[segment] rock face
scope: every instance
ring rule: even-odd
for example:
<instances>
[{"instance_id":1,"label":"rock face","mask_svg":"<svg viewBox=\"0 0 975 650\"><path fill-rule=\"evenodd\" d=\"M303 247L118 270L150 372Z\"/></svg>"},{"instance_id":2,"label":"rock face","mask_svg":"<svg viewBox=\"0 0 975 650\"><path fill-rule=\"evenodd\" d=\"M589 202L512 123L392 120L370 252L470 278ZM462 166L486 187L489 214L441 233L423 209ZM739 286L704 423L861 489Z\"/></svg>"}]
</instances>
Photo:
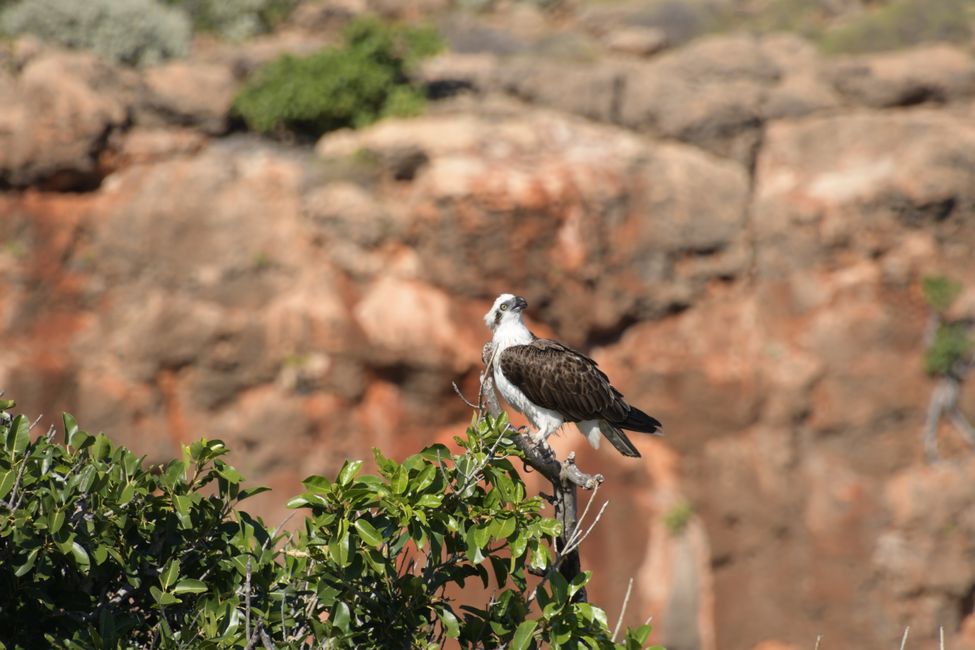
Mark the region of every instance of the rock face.
<instances>
[{"instance_id":1,"label":"rock face","mask_svg":"<svg viewBox=\"0 0 975 650\"><path fill-rule=\"evenodd\" d=\"M528 299L535 332L555 336L592 354L629 399L665 422L666 439L635 438L642 461L590 449L571 428L555 442L560 451L577 450L582 467L605 474L610 507L583 550L583 563L596 571L591 594L615 618L630 576L635 580L625 622L637 623L654 614L657 639L672 648L809 648L822 633L833 647L894 647L907 624L918 647L931 647L939 625L957 647L975 647L972 454L946 426L940 438L949 462L924 467L919 434L931 386L921 364L927 314L918 286L924 274L946 273L975 288L975 137L971 56L946 46L869 57L822 59L809 44L791 35L707 37L650 57L613 23L613 56L580 64L524 52L449 54L422 70L432 88L463 90L414 120L386 120L362 131L329 133L313 150L226 132L234 62L264 51L170 64L139 75L84 55L33 47L0 80L0 333L0 387L29 411L51 415L63 409L158 461L200 435L226 439L243 474L275 488L254 505L273 518L304 475L335 472L347 457L369 458L373 445L400 457L464 428L471 414L450 387L475 395L485 330L481 318L498 292L517 291ZM960 407L975 412L975 391L966 385Z\"/></svg>"}]
</instances>

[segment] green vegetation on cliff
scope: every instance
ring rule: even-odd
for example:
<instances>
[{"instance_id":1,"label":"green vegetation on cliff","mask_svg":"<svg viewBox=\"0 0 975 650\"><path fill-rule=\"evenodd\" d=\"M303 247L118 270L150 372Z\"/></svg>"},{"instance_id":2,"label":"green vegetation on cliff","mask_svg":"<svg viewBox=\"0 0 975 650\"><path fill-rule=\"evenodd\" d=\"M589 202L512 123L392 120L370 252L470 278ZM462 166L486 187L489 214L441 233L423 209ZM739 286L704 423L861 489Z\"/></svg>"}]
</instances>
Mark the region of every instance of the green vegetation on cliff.
<instances>
[{"instance_id":1,"label":"green vegetation on cliff","mask_svg":"<svg viewBox=\"0 0 975 650\"><path fill-rule=\"evenodd\" d=\"M159 4L156 0L31 0L22 1L3 10L0 16L0 30L11 35L32 34L42 39L70 48L91 50L108 59L131 65L149 65L168 58L183 56L188 52L191 38L191 26L186 14L179 10Z\"/></svg>"},{"instance_id":2,"label":"green vegetation on cliff","mask_svg":"<svg viewBox=\"0 0 975 650\"><path fill-rule=\"evenodd\" d=\"M965 363L968 355L975 349L975 343L970 334L972 328L969 322L948 319L946 313L961 293L963 288L961 283L945 276L926 276L922 282L922 290L925 300L936 317L936 326L925 353L925 368L928 373L938 375L945 375L957 370L956 364Z\"/></svg>"},{"instance_id":3,"label":"green vegetation on cliff","mask_svg":"<svg viewBox=\"0 0 975 650\"><path fill-rule=\"evenodd\" d=\"M272 528L238 508L241 501L265 488L243 488L241 475L223 459L228 450L222 442L202 440L185 448L182 459L153 467L107 438L82 431L71 416L64 415L63 444L52 427L46 436L33 434L27 417L10 413L14 403L0 401L0 556L0 648L265 647L288 648L436 648L452 637L464 647L641 648L650 632L647 625L628 631L621 644L613 644L605 611L572 598L590 579L587 572L569 583L558 572L549 539L558 533L558 522L541 515L542 499L529 496L510 459L520 454L506 437L504 420L480 422L456 439L460 454L436 444L399 463L374 452L379 475L361 475L361 461L347 461L334 479L314 475L304 480L305 492L288 503L307 512L303 526L294 534ZM494 595L463 604L445 595L445 588L473 579ZM528 579L531 572L545 576L539 586Z\"/></svg>"},{"instance_id":4,"label":"green vegetation on cliff","mask_svg":"<svg viewBox=\"0 0 975 650\"><path fill-rule=\"evenodd\" d=\"M408 73L417 61L438 51L442 42L433 30L389 25L374 19L359 19L346 28L343 47L330 48L306 57L284 56L257 72L236 98L234 108L252 130L264 133L294 133L313 137L337 128L365 126L386 115L412 115L422 110L425 100L422 90L410 81Z\"/></svg>"}]
</instances>

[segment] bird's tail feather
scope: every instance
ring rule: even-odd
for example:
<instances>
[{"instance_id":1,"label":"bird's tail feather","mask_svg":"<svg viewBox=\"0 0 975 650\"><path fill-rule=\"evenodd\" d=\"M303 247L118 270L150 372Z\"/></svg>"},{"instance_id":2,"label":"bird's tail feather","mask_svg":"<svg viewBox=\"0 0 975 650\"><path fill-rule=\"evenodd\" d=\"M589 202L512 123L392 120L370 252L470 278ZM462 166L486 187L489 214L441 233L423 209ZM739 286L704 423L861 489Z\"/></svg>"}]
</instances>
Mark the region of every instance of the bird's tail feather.
<instances>
[{"instance_id":1,"label":"bird's tail feather","mask_svg":"<svg viewBox=\"0 0 975 650\"><path fill-rule=\"evenodd\" d=\"M634 445L620 429L605 421L600 421L600 430L604 437L622 454L629 457L640 457L641 455Z\"/></svg>"},{"instance_id":2,"label":"bird's tail feather","mask_svg":"<svg viewBox=\"0 0 975 650\"><path fill-rule=\"evenodd\" d=\"M628 430L656 435L663 435L662 424L656 419L643 412L632 406L626 420L616 424L619 428Z\"/></svg>"}]
</instances>

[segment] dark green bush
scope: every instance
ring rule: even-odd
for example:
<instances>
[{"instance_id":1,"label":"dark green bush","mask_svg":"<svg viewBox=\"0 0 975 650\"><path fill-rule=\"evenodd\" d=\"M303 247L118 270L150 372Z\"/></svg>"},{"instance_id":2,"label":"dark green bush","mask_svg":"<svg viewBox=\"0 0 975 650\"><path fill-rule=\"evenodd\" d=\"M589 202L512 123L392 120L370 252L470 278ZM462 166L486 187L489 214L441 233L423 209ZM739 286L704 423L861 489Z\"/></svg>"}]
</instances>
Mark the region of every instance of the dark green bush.
<instances>
[{"instance_id":1,"label":"dark green bush","mask_svg":"<svg viewBox=\"0 0 975 650\"><path fill-rule=\"evenodd\" d=\"M962 360L975 348L975 344L969 335L969 327L963 323L946 323L940 325L936 331L933 339L925 353L925 370L931 374L947 374L952 371L956 363Z\"/></svg>"},{"instance_id":2,"label":"dark green bush","mask_svg":"<svg viewBox=\"0 0 975 650\"><path fill-rule=\"evenodd\" d=\"M387 115L406 115L418 113L424 104L423 92L409 81L408 72L417 61L436 52L441 46L439 38L432 30L391 26L372 19L359 19L346 30L343 47L327 49L306 57L284 56L257 72L236 98L234 108L250 129L264 133L289 132L312 136L343 127L361 127Z\"/></svg>"},{"instance_id":3,"label":"dark green bush","mask_svg":"<svg viewBox=\"0 0 975 650\"><path fill-rule=\"evenodd\" d=\"M963 288L962 284L956 280L942 275L927 276L922 279L922 292L925 300L937 318L937 327L925 353L925 370L931 374L948 374L954 369L956 364L962 360L975 349L975 343L970 334L970 326L967 322L947 320L946 313L961 293Z\"/></svg>"},{"instance_id":4,"label":"dark green bush","mask_svg":"<svg viewBox=\"0 0 975 650\"><path fill-rule=\"evenodd\" d=\"M570 584L558 572L548 540L559 531L557 522L541 515L542 499L530 496L508 457L519 453L505 436L505 421L481 422L456 441L463 449L458 455L437 444L398 464L375 451L380 476L360 475L361 461L346 462L334 481L316 475L304 481L306 491L288 504L309 512L301 531L293 535L279 534L236 507L240 501L264 488L242 489L240 475L221 458L228 451L220 441L200 441L184 449L184 459L153 468L101 434L94 436L80 430L72 417L64 415L65 444L56 443L54 432L31 439L27 417L9 415L12 401L0 405L0 648L243 648L436 648L452 637L464 647L641 648L650 632L647 625L627 632L623 644L613 644L604 611L571 598L590 578L584 573ZM460 603L445 596L444 587L464 583L475 578L494 594L487 602ZM537 591L528 581L529 567L544 577Z\"/></svg>"},{"instance_id":5,"label":"dark green bush","mask_svg":"<svg viewBox=\"0 0 975 650\"><path fill-rule=\"evenodd\" d=\"M963 287L961 283L951 278L941 275L925 276L922 280L922 293L925 300L931 309L940 314L948 310L961 293Z\"/></svg>"}]
</instances>

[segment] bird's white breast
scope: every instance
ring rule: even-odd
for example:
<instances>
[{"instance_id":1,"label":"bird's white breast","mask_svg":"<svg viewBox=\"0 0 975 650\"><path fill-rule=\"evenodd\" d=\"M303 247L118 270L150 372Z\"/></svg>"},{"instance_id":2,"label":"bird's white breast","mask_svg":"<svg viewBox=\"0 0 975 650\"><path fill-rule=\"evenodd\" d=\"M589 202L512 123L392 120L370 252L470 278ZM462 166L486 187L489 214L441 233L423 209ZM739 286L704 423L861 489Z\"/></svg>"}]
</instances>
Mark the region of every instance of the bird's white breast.
<instances>
[{"instance_id":1,"label":"bird's white breast","mask_svg":"<svg viewBox=\"0 0 975 650\"><path fill-rule=\"evenodd\" d=\"M525 345L531 343L533 338L529 330L520 321L511 323L502 323L495 331L493 338L494 355L493 372L496 387L504 399L514 408L525 415L544 436L550 435L563 424L564 420L557 412L539 406L530 401L527 396L506 377L501 369L500 354L510 347L516 345Z\"/></svg>"}]
</instances>

